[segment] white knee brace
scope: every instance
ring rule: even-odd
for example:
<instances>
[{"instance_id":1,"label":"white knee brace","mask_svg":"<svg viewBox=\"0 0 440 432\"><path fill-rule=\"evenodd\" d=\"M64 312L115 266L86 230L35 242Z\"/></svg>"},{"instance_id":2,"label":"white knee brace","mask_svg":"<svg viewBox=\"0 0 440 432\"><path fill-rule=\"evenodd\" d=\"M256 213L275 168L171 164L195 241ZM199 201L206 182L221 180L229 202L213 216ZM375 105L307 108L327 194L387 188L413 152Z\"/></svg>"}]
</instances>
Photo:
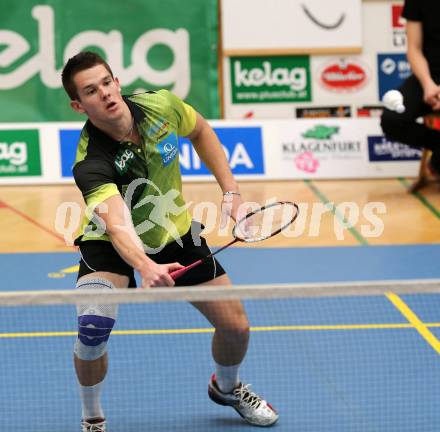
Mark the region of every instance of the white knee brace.
<instances>
[{"instance_id":1,"label":"white knee brace","mask_svg":"<svg viewBox=\"0 0 440 432\"><path fill-rule=\"evenodd\" d=\"M102 356L106 352L108 339L115 323L118 309L118 305L113 304L95 305L77 305L78 325L78 337L75 343L74 352L77 357L82 360L95 360ZM103 290L103 296L108 289L114 289L114 285L105 279L97 278L95 279L84 279L77 283L77 289L84 290L92 289L95 290Z\"/></svg>"}]
</instances>

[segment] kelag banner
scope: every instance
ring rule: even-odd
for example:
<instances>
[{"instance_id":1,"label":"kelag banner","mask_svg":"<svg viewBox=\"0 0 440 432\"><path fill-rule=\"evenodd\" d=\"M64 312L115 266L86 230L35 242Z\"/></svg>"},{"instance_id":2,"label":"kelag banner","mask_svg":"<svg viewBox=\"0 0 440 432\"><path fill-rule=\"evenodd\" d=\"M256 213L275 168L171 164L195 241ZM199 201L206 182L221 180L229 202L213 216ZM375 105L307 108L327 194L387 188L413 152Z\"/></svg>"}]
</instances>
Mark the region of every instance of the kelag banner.
<instances>
[{"instance_id":1,"label":"kelag banner","mask_svg":"<svg viewBox=\"0 0 440 432\"><path fill-rule=\"evenodd\" d=\"M219 114L217 63L217 0L126 0L122 2L94 1L78 0L72 3L61 0L46 0L40 3L30 0L2 0L2 12L0 16L0 122L68 121L81 121L82 117L72 111L62 88L60 74L63 65L67 59L81 50L90 49L98 52L106 58L122 85L124 94L163 88L167 88L191 104L207 118L217 118Z\"/></svg>"}]
</instances>

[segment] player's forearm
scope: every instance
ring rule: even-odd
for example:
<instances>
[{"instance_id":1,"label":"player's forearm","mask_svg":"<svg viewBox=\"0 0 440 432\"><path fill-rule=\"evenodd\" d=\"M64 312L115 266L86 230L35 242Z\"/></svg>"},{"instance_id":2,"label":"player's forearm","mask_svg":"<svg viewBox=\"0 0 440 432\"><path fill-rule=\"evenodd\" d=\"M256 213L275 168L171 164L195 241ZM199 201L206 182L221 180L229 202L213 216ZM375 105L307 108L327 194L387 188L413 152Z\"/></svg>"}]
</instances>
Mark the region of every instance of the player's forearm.
<instances>
[{"instance_id":1,"label":"player's forearm","mask_svg":"<svg viewBox=\"0 0 440 432\"><path fill-rule=\"evenodd\" d=\"M238 185L232 174L225 154L220 142L217 136L210 126L208 125L202 128L197 136L191 140L200 158L215 177L223 192L228 191L238 191Z\"/></svg>"},{"instance_id":2,"label":"player's forearm","mask_svg":"<svg viewBox=\"0 0 440 432\"><path fill-rule=\"evenodd\" d=\"M423 53L419 48L408 49L407 57L414 75L416 76L423 88L433 83L432 77L429 69L429 65L427 60Z\"/></svg>"},{"instance_id":3,"label":"player's forearm","mask_svg":"<svg viewBox=\"0 0 440 432\"><path fill-rule=\"evenodd\" d=\"M137 270L149 263L152 260L146 256L144 251L142 242L136 233L133 227L124 227L123 229L116 227L112 229L107 229L107 231L114 247L120 256L132 267Z\"/></svg>"}]
</instances>

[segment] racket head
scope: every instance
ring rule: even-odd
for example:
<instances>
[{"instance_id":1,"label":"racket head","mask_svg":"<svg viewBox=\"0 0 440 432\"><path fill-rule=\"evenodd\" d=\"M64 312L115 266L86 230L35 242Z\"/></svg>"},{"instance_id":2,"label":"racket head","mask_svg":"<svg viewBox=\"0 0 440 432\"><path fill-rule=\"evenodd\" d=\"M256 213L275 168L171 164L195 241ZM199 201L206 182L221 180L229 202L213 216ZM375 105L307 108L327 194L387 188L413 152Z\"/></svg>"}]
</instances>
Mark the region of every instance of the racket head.
<instances>
[{"instance_id":1,"label":"racket head","mask_svg":"<svg viewBox=\"0 0 440 432\"><path fill-rule=\"evenodd\" d=\"M297 218L299 214L299 208L297 204L287 201L274 202L252 211L244 217L237 221L231 233L235 239L242 242L251 243L262 241L270 238L278 234L291 225Z\"/></svg>"}]
</instances>

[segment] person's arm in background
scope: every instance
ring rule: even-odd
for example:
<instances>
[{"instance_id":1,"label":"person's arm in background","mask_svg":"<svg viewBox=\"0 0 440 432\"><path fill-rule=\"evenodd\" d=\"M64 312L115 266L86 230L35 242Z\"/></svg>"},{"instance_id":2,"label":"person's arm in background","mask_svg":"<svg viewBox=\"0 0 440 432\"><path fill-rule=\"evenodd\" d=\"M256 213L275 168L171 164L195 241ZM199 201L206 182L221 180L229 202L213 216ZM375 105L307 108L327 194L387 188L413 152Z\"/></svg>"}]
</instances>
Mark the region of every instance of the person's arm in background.
<instances>
[{"instance_id":1,"label":"person's arm in background","mask_svg":"<svg viewBox=\"0 0 440 432\"><path fill-rule=\"evenodd\" d=\"M188 137L192 143L196 151L200 158L215 177L224 194L226 191L239 193L238 185L234 178L229 166L225 153L217 136L214 131L205 119L197 112L196 123L194 129ZM222 217L221 226L224 227L227 221L227 216L231 216L235 220L239 219L245 215L238 214L239 208L242 203L240 195L229 195L227 201L224 196L222 203Z\"/></svg>"},{"instance_id":2,"label":"person's arm in background","mask_svg":"<svg viewBox=\"0 0 440 432\"><path fill-rule=\"evenodd\" d=\"M428 62L423 53L423 32L422 23L419 21L412 21L408 20L406 25L407 39L407 57L414 75L417 77L424 91L424 102L432 106L433 110L440 110L440 87L433 80L430 71Z\"/></svg>"},{"instance_id":3,"label":"person's arm in background","mask_svg":"<svg viewBox=\"0 0 440 432\"><path fill-rule=\"evenodd\" d=\"M173 286L174 282L169 273L184 267L177 263L164 264L160 265L156 263L147 256L144 251L142 242L136 232L132 222L130 213L122 197L118 194L108 198L95 208L95 212L101 219L104 223L106 233L109 235L115 249L124 260L139 273L142 279L142 288L158 286Z\"/></svg>"}]
</instances>

